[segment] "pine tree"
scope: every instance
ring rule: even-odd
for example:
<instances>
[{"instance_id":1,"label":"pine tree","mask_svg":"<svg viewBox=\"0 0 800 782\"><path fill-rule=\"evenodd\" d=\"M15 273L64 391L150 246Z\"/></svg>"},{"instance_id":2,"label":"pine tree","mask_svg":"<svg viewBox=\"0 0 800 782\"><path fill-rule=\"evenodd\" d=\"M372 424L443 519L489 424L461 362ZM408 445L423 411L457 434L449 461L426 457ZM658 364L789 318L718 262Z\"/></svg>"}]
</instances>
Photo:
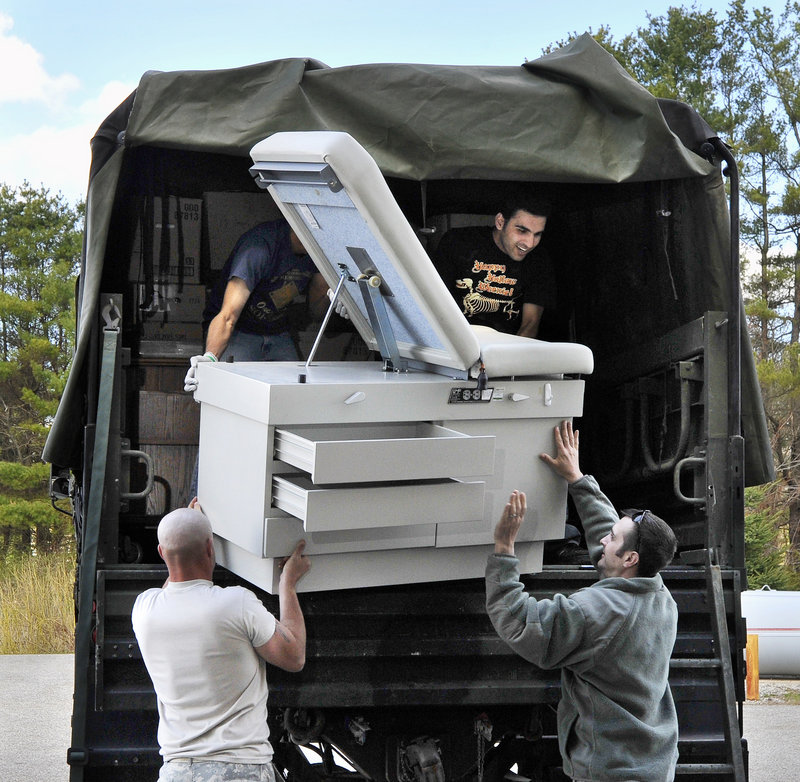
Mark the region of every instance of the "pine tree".
<instances>
[{"instance_id":1,"label":"pine tree","mask_svg":"<svg viewBox=\"0 0 800 782\"><path fill-rule=\"evenodd\" d=\"M755 573L774 572L774 557L778 557L795 582L800 576L800 3L789 0L778 17L768 8L748 10L743 0L734 0L721 20L714 11L672 6L663 17L648 16L649 24L615 43L609 27L602 27L594 36L635 79L658 97L680 100L690 104L732 148L741 174L740 226L748 275L743 280L749 330L754 348L779 481L747 505L748 565ZM765 556L762 564L750 559ZM768 546L763 537L773 536Z\"/></svg>"},{"instance_id":2,"label":"pine tree","mask_svg":"<svg viewBox=\"0 0 800 782\"><path fill-rule=\"evenodd\" d=\"M53 197L46 188L35 189L25 182L19 189L0 184L0 378L0 554L57 548L69 535L69 518L52 509L48 495L48 468L39 460L49 423L57 408L74 346L75 321L74 292L80 257L83 206L71 207L60 194Z\"/></svg>"}]
</instances>

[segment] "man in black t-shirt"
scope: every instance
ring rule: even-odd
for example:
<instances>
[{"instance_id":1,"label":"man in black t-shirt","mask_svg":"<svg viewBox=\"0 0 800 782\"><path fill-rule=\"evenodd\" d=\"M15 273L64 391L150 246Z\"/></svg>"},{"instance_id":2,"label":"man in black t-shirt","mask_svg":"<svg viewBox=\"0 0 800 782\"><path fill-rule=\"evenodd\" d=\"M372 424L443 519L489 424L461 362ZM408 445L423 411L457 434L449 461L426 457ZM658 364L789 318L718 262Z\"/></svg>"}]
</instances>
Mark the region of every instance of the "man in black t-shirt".
<instances>
[{"instance_id":1,"label":"man in black t-shirt","mask_svg":"<svg viewBox=\"0 0 800 782\"><path fill-rule=\"evenodd\" d=\"M519 200L505 207L495 216L494 227L472 227L449 230L442 238L435 252L434 261L436 268L470 324L489 326L499 331L534 338L537 334L544 309L555 306L555 280L549 257L544 249L538 248L549 213L549 206L539 201L526 202Z\"/></svg>"}]
</instances>

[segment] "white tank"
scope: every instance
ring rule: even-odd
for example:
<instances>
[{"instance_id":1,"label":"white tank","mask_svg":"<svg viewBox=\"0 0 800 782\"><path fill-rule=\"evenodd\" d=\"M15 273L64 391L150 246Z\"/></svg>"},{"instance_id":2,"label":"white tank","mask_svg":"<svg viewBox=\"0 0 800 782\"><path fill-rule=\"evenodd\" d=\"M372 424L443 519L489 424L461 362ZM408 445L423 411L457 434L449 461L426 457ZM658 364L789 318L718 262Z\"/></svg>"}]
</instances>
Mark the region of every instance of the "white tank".
<instances>
[{"instance_id":1,"label":"white tank","mask_svg":"<svg viewBox=\"0 0 800 782\"><path fill-rule=\"evenodd\" d=\"M772 590L767 585L760 590L748 590L741 593L742 614L747 619L747 634L758 634L759 672L761 676L800 676L800 591L788 591Z\"/></svg>"}]
</instances>

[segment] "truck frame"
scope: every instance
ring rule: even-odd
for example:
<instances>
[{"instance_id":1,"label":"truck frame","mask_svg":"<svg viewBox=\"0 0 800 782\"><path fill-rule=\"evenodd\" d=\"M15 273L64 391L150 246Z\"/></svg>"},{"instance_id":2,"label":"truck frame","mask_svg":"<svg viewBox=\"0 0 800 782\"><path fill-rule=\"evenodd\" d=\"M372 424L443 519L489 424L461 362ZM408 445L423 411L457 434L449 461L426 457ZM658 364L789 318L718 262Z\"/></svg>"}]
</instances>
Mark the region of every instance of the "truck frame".
<instances>
[{"instance_id":1,"label":"truck frame","mask_svg":"<svg viewBox=\"0 0 800 782\"><path fill-rule=\"evenodd\" d=\"M190 356L203 351L198 297L219 271L218 243L250 219L258 193L248 173L250 147L280 130L344 130L360 141L378 164L398 204L428 251L449 226L485 222L508 193L526 189L549 196L554 206L545 241L558 266L559 306L542 325L541 339L588 344L596 357L580 422L583 463L618 507L648 505L671 523L679 539L679 557L663 574L680 610L670 681L679 715L679 779L743 781L747 775L747 741L743 718L745 629L738 597L745 584L743 487L769 481L773 470L766 423L742 314L738 258L738 174L730 150L687 105L651 97L588 35L561 50L517 68L384 65L329 68L313 60L284 60L227 71L145 74L136 92L101 125L93 141L84 251L78 294L78 342L70 377L43 456L52 464L51 495L74 516L77 544L75 683L72 741L67 757L72 782L156 780L159 766L155 697L130 625L130 612L137 593L164 582L166 571L156 554L155 528L162 514L187 502L197 446L198 406L180 390ZM300 597L308 626L307 666L300 675L269 669L269 718L277 768L287 780L500 780L511 770L532 780L563 780L554 727L560 680L518 658L495 636L485 612L482 579L306 593ZM592 568L554 563L523 578L532 593L542 597L579 590L597 578ZM329 357L372 360L354 332L343 325L321 341ZM300 302L296 317L296 339L306 353L316 334ZM219 567L218 583L247 583ZM269 609L277 610L276 597L256 589Z\"/></svg>"}]
</instances>

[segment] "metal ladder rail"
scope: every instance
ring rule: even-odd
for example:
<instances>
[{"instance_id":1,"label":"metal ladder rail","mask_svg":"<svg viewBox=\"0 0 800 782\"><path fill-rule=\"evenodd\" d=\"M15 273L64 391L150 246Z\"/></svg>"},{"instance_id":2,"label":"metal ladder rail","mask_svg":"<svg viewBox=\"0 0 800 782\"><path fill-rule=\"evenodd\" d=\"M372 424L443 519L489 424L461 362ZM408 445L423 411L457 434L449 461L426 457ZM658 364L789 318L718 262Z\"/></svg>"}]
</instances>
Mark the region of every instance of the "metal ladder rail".
<instances>
[{"instance_id":1,"label":"metal ladder rail","mask_svg":"<svg viewBox=\"0 0 800 782\"><path fill-rule=\"evenodd\" d=\"M670 663L671 668L716 668L718 677L721 701L723 708L723 726L728 754L728 763L718 764L677 764L676 775L703 774L715 775L732 774L734 782L746 782L746 777L739 721L736 708L736 699L733 670L724 601L720 566L714 562L711 549L706 549L706 570L707 592L712 632L717 656L713 658L700 658L673 660Z\"/></svg>"}]
</instances>

